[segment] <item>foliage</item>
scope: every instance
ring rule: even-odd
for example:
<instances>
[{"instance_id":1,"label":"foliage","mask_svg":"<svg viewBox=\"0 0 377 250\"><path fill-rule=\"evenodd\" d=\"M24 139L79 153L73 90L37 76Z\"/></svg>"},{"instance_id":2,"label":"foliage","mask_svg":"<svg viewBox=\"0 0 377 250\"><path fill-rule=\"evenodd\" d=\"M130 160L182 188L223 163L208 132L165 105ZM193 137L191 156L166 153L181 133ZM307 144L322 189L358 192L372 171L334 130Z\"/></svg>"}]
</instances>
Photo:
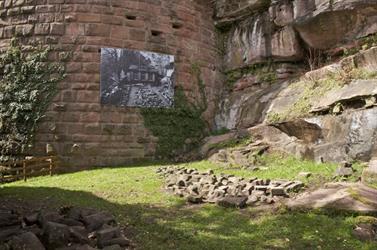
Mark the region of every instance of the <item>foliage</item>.
<instances>
[{"instance_id":1,"label":"foliage","mask_svg":"<svg viewBox=\"0 0 377 250\"><path fill-rule=\"evenodd\" d=\"M241 138L236 138L232 139L222 142L210 145L209 149L217 149L232 148L245 146L251 143L252 143L252 139L250 136L246 136Z\"/></svg>"},{"instance_id":2,"label":"foliage","mask_svg":"<svg viewBox=\"0 0 377 250\"><path fill-rule=\"evenodd\" d=\"M43 116L47 107L56 93L56 85L64 76L64 70L61 64L48 63L47 61L50 49L39 46L29 47L27 51L17 40L12 40L10 48L0 56L0 161L11 160L19 157L24 154L33 137L37 124Z\"/></svg>"},{"instance_id":3,"label":"foliage","mask_svg":"<svg viewBox=\"0 0 377 250\"><path fill-rule=\"evenodd\" d=\"M211 131L211 136L216 136L226 134L230 132L230 129L226 128L227 127L223 127L221 128L220 128L216 130Z\"/></svg>"},{"instance_id":4,"label":"foliage","mask_svg":"<svg viewBox=\"0 0 377 250\"><path fill-rule=\"evenodd\" d=\"M197 83L200 96L201 97L198 103L193 103L189 102L184 92L181 88L177 88L175 94L175 103L174 107L168 108L145 108L141 110L141 114L143 115L146 127L150 129L154 136L158 137L157 155L162 158L167 159L171 159L177 156L193 149L197 147L207 132L206 124L202 117L203 112L207 109L207 100L205 92L205 86L201 78L201 74L200 67L193 63L192 69L192 73Z\"/></svg>"},{"instance_id":5,"label":"foliage","mask_svg":"<svg viewBox=\"0 0 377 250\"><path fill-rule=\"evenodd\" d=\"M272 62L266 62L268 63L263 63L255 64L245 67L238 69L232 70L228 72L226 72L226 84L228 88L228 89L232 89L234 84L243 77L249 75L253 75L257 77L259 81L263 82L267 82L270 83L277 80L277 76L275 72L273 70L273 66Z\"/></svg>"}]
</instances>

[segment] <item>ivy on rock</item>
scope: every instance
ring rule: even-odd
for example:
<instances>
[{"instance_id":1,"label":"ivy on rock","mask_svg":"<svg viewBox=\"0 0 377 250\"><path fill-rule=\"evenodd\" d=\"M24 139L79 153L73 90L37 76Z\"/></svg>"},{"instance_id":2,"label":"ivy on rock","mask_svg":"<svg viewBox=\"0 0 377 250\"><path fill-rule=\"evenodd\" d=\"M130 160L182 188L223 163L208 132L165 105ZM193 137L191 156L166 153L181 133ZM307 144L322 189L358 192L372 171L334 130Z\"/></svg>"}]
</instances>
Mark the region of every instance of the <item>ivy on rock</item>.
<instances>
[{"instance_id":1,"label":"ivy on rock","mask_svg":"<svg viewBox=\"0 0 377 250\"><path fill-rule=\"evenodd\" d=\"M48 106L57 92L57 83L64 78L64 68L61 64L48 62L48 56L51 49L40 46L22 46L18 40L13 39L7 51L0 55L0 161L14 160L20 158L26 153L28 146L32 141L35 130L38 123L43 117Z\"/></svg>"}]
</instances>

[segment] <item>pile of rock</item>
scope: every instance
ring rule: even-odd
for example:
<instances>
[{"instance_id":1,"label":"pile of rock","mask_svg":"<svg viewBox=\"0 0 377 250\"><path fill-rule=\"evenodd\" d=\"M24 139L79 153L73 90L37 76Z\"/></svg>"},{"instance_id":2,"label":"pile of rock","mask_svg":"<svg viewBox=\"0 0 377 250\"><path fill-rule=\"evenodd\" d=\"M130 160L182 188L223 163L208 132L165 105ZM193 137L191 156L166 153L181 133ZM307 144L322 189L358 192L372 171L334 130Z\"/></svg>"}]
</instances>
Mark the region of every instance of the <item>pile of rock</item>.
<instances>
[{"instance_id":1,"label":"pile of rock","mask_svg":"<svg viewBox=\"0 0 377 250\"><path fill-rule=\"evenodd\" d=\"M119 226L117 226L113 216L106 212L99 212L95 210L72 207L66 207L57 212L42 211L25 216L18 214L13 211L0 211L0 249L12 249L35 250L51 249L68 250L89 250L94 249L117 250L125 249L130 247L130 242L123 235Z\"/></svg>"},{"instance_id":2,"label":"pile of rock","mask_svg":"<svg viewBox=\"0 0 377 250\"><path fill-rule=\"evenodd\" d=\"M184 197L191 203L202 203L200 202L215 203L227 207L237 207L242 208L247 206L263 204L272 204L284 198L288 198L290 192L298 192L304 187L304 183L297 181L275 180L272 181L268 179L265 180L256 178L248 179L241 178L231 175L221 174L216 176L211 169L204 173L200 173L195 169L188 169L180 167L169 166L157 169L157 173L166 179L166 189L179 196Z\"/></svg>"}]
</instances>

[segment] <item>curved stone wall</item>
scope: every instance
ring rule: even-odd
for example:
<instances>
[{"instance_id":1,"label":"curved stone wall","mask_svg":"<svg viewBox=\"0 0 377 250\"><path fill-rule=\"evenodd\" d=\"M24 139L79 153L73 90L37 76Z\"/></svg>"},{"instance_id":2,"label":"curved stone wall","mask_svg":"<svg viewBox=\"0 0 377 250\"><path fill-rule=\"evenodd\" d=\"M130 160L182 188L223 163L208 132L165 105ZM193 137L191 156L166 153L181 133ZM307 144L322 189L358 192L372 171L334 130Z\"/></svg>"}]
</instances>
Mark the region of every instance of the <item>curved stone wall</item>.
<instances>
[{"instance_id":1,"label":"curved stone wall","mask_svg":"<svg viewBox=\"0 0 377 250\"><path fill-rule=\"evenodd\" d=\"M215 106L213 101L219 88L216 87L218 74L214 62L219 62L215 47L216 41L210 1L177 0L0 0L0 48L6 48L11 38L17 36L26 43L35 41L52 45L54 49L51 55L51 60L66 60L67 77L59 86L59 93L56 97L37 133L35 145L35 151L39 154L45 154L47 144L51 144L59 156L70 165L79 166L102 166L123 164L134 160L153 157L155 150L156 140L144 126L142 118L137 108L124 108L112 106L101 106L100 101L100 47L125 48L175 54L177 71L176 84L181 86L192 100L198 95L198 90L191 72L192 64L200 65L203 79L210 104L205 116L210 122Z\"/></svg>"}]
</instances>

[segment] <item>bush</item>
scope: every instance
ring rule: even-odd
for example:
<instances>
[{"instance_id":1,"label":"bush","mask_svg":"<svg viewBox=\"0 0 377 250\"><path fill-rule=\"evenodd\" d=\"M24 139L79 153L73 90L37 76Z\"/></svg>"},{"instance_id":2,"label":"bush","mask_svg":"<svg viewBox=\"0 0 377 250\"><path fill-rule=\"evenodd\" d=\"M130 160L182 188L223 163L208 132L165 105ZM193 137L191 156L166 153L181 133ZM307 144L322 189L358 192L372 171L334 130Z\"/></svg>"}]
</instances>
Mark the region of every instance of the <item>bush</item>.
<instances>
[{"instance_id":1,"label":"bush","mask_svg":"<svg viewBox=\"0 0 377 250\"><path fill-rule=\"evenodd\" d=\"M37 124L43 116L47 108L57 91L57 84L64 76L64 68L61 64L47 62L50 49L39 46L31 46L25 47L21 46L18 40L12 40L10 47L7 51L0 56L0 161L14 160L20 158L25 154L29 144L31 143Z\"/></svg>"}]
</instances>

